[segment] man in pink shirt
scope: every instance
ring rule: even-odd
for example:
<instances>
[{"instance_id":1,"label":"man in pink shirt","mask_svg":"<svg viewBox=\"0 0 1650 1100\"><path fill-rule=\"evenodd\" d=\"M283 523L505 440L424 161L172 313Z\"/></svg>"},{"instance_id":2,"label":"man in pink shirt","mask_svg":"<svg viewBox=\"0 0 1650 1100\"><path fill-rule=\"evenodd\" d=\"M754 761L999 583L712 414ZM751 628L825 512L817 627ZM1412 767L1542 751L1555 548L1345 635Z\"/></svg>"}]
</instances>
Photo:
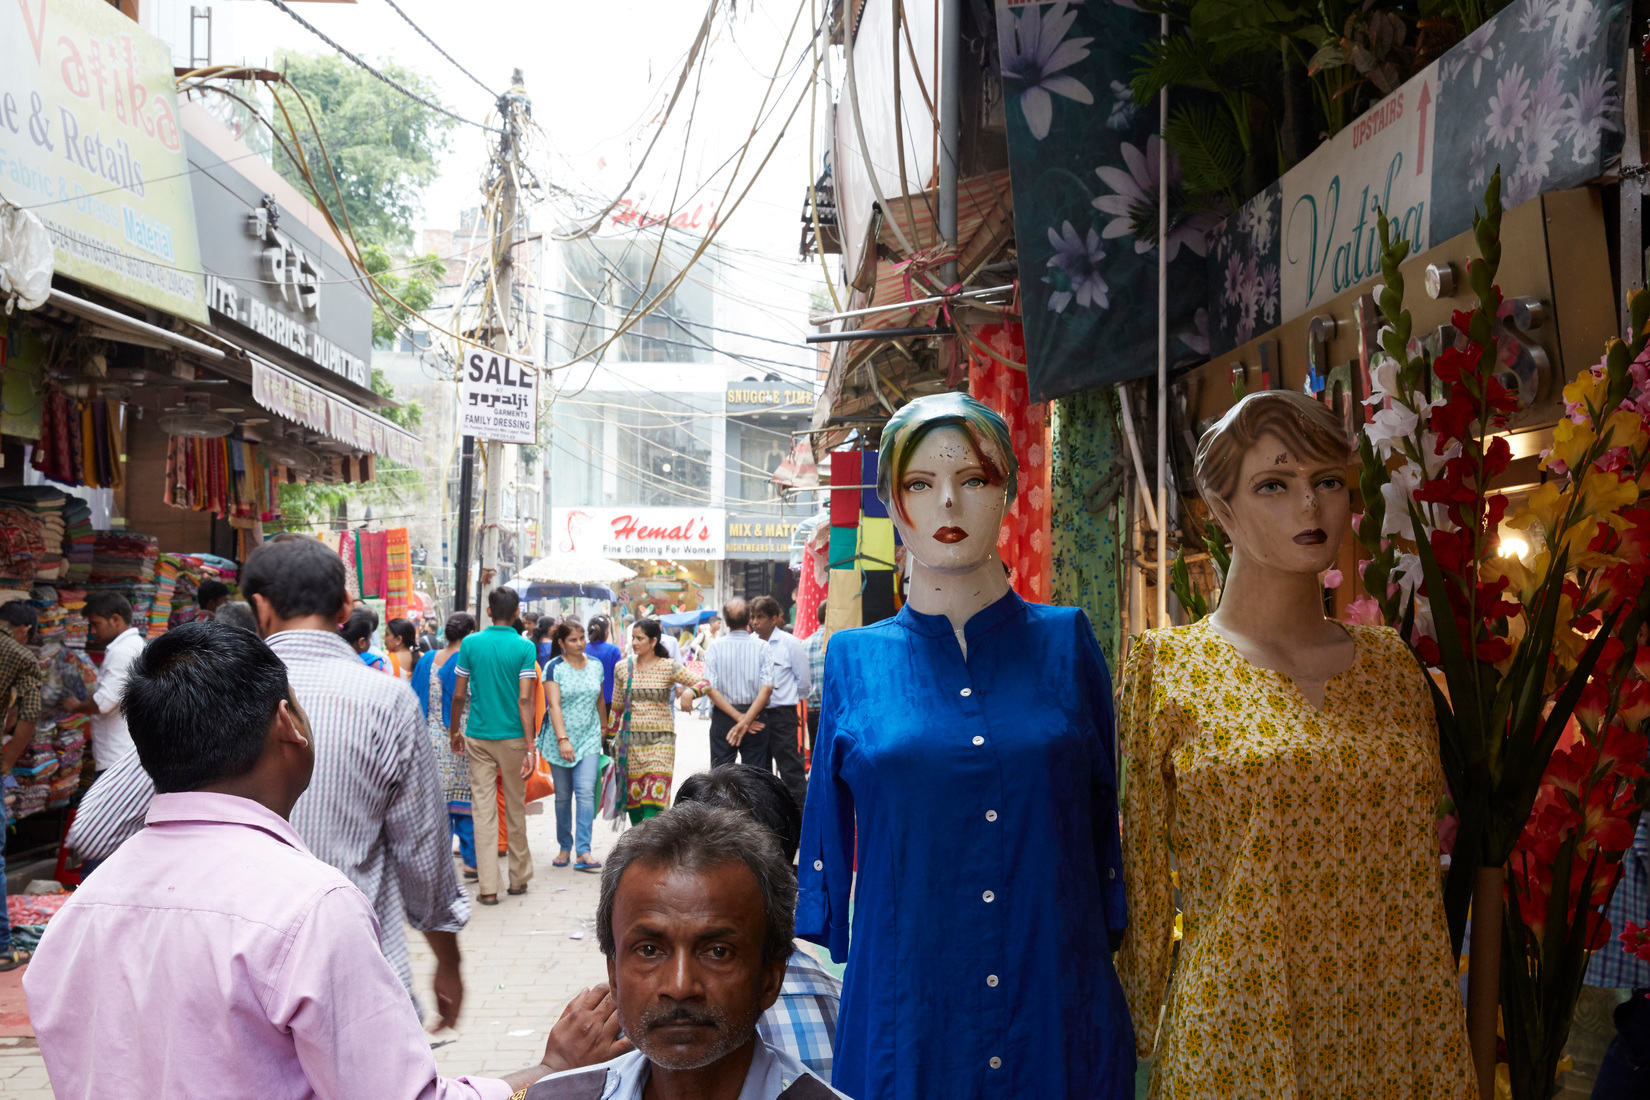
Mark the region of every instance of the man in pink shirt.
<instances>
[{"instance_id":1,"label":"man in pink shirt","mask_svg":"<svg viewBox=\"0 0 1650 1100\"><path fill-rule=\"evenodd\" d=\"M380 949L377 919L367 898L340 872L312 855L286 818L310 781L314 760L309 727L279 658L255 635L207 620L184 625L161 636L132 662L123 706L137 752L157 791L144 829L119 848L54 917L24 978L31 1019L58 1100L258 1097L271 1099L502 1100L565 1064L547 1047L545 1061L500 1079L441 1078L410 998Z\"/></svg>"}]
</instances>

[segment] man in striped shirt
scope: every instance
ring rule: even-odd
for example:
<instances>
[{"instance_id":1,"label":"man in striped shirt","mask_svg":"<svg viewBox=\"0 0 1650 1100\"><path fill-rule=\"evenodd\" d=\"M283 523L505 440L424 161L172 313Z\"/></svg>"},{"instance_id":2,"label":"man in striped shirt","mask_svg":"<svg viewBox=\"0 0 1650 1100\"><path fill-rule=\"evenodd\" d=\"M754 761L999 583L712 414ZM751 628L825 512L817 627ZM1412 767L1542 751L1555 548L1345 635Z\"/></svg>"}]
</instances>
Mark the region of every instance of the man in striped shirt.
<instances>
[{"instance_id":1,"label":"man in striped shirt","mask_svg":"<svg viewBox=\"0 0 1650 1100\"><path fill-rule=\"evenodd\" d=\"M341 559L316 539L282 534L252 552L241 572L241 586L258 619L260 631L287 668L289 679L315 733L315 766L312 782L291 813L291 823L314 854L343 872L372 902L380 924L382 950L410 994L412 989L405 923L422 932L438 962L433 986L441 1028L455 1024L463 997L457 934L469 918L470 904L455 875L445 805L420 706L406 683L368 669L336 629L352 610Z\"/></svg>"}]
</instances>

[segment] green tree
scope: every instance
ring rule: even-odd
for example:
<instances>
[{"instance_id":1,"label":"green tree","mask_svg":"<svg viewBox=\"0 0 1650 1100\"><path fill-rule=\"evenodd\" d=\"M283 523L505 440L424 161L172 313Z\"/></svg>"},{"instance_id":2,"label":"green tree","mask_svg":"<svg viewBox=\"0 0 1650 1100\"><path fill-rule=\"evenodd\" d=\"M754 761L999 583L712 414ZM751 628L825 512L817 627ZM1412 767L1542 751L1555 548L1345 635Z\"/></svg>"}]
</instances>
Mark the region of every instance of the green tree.
<instances>
[{"instance_id":1,"label":"green tree","mask_svg":"<svg viewBox=\"0 0 1650 1100\"><path fill-rule=\"evenodd\" d=\"M311 175L279 148L274 166L305 195L324 204L341 230L353 231L363 267L404 306L384 295L374 295L373 341L376 348L388 348L412 311L428 310L446 270L435 255L397 256L410 250L425 188L435 179L454 121L413 101L338 56L283 53L278 61L313 113L319 141L300 105L287 96L287 109L297 130L297 145ZM346 501L355 519L368 507L379 513L396 511L421 484L418 472L380 460L371 483L282 485L281 506L285 526L297 528L327 523ZM427 99L436 99L435 87L414 71L385 62L381 71ZM416 434L424 415L419 402L406 402L382 411L387 419ZM378 368L372 369L371 386L376 394L395 400L395 388Z\"/></svg>"},{"instance_id":2,"label":"green tree","mask_svg":"<svg viewBox=\"0 0 1650 1100\"><path fill-rule=\"evenodd\" d=\"M362 261L367 270L387 293L375 301L373 311L373 338L375 347L387 349L393 346L396 333L414 312L422 313L430 308L447 268L434 253L410 257L401 265L384 249L376 245L363 245Z\"/></svg>"},{"instance_id":3,"label":"green tree","mask_svg":"<svg viewBox=\"0 0 1650 1100\"><path fill-rule=\"evenodd\" d=\"M413 101L338 56L285 53L278 58L292 84L302 93L313 114L338 184L335 191L315 136L297 103L288 103L302 156L306 160L323 201L342 227L345 213L362 248L410 249L424 189L437 177L439 155L445 151L454 121ZM433 100L438 94L431 83L412 70L387 62L380 65L382 71L416 93ZM312 193L301 168L283 152L277 152L276 168L306 195Z\"/></svg>"}]
</instances>

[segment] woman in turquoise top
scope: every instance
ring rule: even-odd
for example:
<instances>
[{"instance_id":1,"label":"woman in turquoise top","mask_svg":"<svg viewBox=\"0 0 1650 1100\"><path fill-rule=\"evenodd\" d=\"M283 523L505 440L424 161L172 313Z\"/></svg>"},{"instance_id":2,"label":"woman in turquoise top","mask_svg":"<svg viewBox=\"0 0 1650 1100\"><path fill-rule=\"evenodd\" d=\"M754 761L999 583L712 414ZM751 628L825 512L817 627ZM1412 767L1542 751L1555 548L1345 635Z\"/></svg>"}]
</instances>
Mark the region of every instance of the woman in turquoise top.
<instances>
[{"instance_id":1,"label":"woman in turquoise top","mask_svg":"<svg viewBox=\"0 0 1650 1100\"><path fill-rule=\"evenodd\" d=\"M556 627L553 638L562 656L551 663L546 688L546 717L538 737L538 752L551 765L555 788L555 807L560 851L552 866L566 867L571 849L578 852L575 870L598 871L602 865L589 857L601 745L601 732L607 722L607 707L603 694L603 664L586 656L586 632L576 620L567 619ZM573 800L578 795L576 835L573 826Z\"/></svg>"}]
</instances>

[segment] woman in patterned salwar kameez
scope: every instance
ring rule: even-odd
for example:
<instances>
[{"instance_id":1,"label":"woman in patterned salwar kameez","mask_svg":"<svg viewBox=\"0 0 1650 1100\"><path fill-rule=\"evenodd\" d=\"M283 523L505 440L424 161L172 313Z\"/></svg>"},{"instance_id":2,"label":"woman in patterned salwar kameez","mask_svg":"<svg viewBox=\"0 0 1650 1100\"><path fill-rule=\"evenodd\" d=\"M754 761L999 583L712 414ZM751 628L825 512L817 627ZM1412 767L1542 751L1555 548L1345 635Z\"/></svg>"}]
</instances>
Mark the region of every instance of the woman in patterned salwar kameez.
<instances>
[{"instance_id":1,"label":"woman in patterned salwar kameez","mask_svg":"<svg viewBox=\"0 0 1650 1100\"><path fill-rule=\"evenodd\" d=\"M1473 1100L1478 1096L1443 906L1436 815L1443 791L1436 725L1425 675L1398 635L1386 627L1346 626L1324 617L1321 573L1335 566L1351 510L1347 476L1351 453L1345 430L1329 408L1299 393L1269 391L1246 398L1203 437L1195 469L1199 488L1233 547L1219 610L1194 625L1144 632L1125 663L1119 724L1129 775L1124 802L1124 873L1130 924L1117 959L1141 1055L1155 1054L1151 1100ZM1169 986L1175 907L1170 854L1177 876L1184 935Z\"/></svg>"},{"instance_id":2,"label":"woman in patterned salwar kameez","mask_svg":"<svg viewBox=\"0 0 1650 1100\"><path fill-rule=\"evenodd\" d=\"M668 808L674 767L675 727L672 706L675 685L688 688L687 706L695 693L708 692L708 681L692 673L670 657L662 644L662 630L657 620L647 619L637 622L631 630L632 654L616 667L611 718L614 730L622 730L628 698L629 728L627 754L627 809L633 825Z\"/></svg>"}]
</instances>

